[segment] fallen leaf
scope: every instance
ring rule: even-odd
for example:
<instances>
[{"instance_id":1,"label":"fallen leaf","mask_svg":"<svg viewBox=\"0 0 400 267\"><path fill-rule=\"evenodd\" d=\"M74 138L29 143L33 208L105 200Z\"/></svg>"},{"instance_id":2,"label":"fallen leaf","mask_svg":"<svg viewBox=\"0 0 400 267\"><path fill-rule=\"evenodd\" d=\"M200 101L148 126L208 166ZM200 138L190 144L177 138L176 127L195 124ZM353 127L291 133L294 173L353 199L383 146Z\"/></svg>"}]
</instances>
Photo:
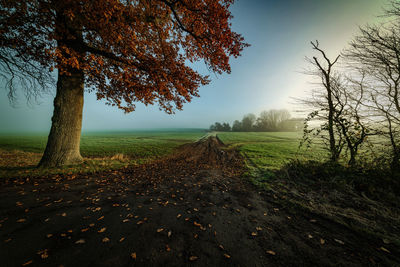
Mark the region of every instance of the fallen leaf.
<instances>
[{"instance_id":1,"label":"fallen leaf","mask_svg":"<svg viewBox=\"0 0 400 267\"><path fill-rule=\"evenodd\" d=\"M178 213L177 218L179 218L183 215L179 214Z\"/></svg>"},{"instance_id":2,"label":"fallen leaf","mask_svg":"<svg viewBox=\"0 0 400 267\"><path fill-rule=\"evenodd\" d=\"M171 250L168 244L166 246L166 251L169 252Z\"/></svg>"},{"instance_id":3,"label":"fallen leaf","mask_svg":"<svg viewBox=\"0 0 400 267\"><path fill-rule=\"evenodd\" d=\"M266 252L271 255L276 255L276 253L275 252L271 250L267 250Z\"/></svg>"},{"instance_id":4,"label":"fallen leaf","mask_svg":"<svg viewBox=\"0 0 400 267\"><path fill-rule=\"evenodd\" d=\"M346 244L342 241L338 239L334 239L336 242L342 245Z\"/></svg>"},{"instance_id":5,"label":"fallen leaf","mask_svg":"<svg viewBox=\"0 0 400 267\"><path fill-rule=\"evenodd\" d=\"M102 239L102 242L105 243L110 241L110 239L106 237Z\"/></svg>"},{"instance_id":6,"label":"fallen leaf","mask_svg":"<svg viewBox=\"0 0 400 267\"><path fill-rule=\"evenodd\" d=\"M85 240L84 239L80 239L76 241L75 244L84 244L85 242Z\"/></svg>"},{"instance_id":7,"label":"fallen leaf","mask_svg":"<svg viewBox=\"0 0 400 267\"><path fill-rule=\"evenodd\" d=\"M27 220L23 218L16 221L19 223L21 223L26 221Z\"/></svg>"},{"instance_id":8,"label":"fallen leaf","mask_svg":"<svg viewBox=\"0 0 400 267\"><path fill-rule=\"evenodd\" d=\"M43 249L45 250L38 251L37 254L40 255L41 258L44 259L48 258L47 250L48 251L47 249Z\"/></svg>"},{"instance_id":9,"label":"fallen leaf","mask_svg":"<svg viewBox=\"0 0 400 267\"><path fill-rule=\"evenodd\" d=\"M158 230L157 228L157 233L159 233L163 231L164 229L163 228L159 228Z\"/></svg>"},{"instance_id":10,"label":"fallen leaf","mask_svg":"<svg viewBox=\"0 0 400 267\"><path fill-rule=\"evenodd\" d=\"M256 232L252 232L251 235L253 236L257 236L257 233Z\"/></svg>"},{"instance_id":11,"label":"fallen leaf","mask_svg":"<svg viewBox=\"0 0 400 267\"><path fill-rule=\"evenodd\" d=\"M194 261L198 259L198 257L196 256L193 256L189 257L189 259L190 261Z\"/></svg>"},{"instance_id":12,"label":"fallen leaf","mask_svg":"<svg viewBox=\"0 0 400 267\"><path fill-rule=\"evenodd\" d=\"M66 217L67 215L65 212L61 214L61 216Z\"/></svg>"},{"instance_id":13,"label":"fallen leaf","mask_svg":"<svg viewBox=\"0 0 400 267\"><path fill-rule=\"evenodd\" d=\"M54 235L52 234L47 234L46 237L48 238L50 238Z\"/></svg>"},{"instance_id":14,"label":"fallen leaf","mask_svg":"<svg viewBox=\"0 0 400 267\"><path fill-rule=\"evenodd\" d=\"M311 239L314 237L310 234L308 234L308 238Z\"/></svg>"},{"instance_id":15,"label":"fallen leaf","mask_svg":"<svg viewBox=\"0 0 400 267\"><path fill-rule=\"evenodd\" d=\"M106 229L106 227L102 228L97 232L101 233L105 231Z\"/></svg>"},{"instance_id":16,"label":"fallen leaf","mask_svg":"<svg viewBox=\"0 0 400 267\"><path fill-rule=\"evenodd\" d=\"M133 253L131 253L131 258L136 260L137 256L135 252Z\"/></svg>"},{"instance_id":17,"label":"fallen leaf","mask_svg":"<svg viewBox=\"0 0 400 267\"><path fill-rule=\"evenodd\" d=\"M256 227L257 232L258 231L261 231L262 229L262 227Z\"/></svg>"},{"instance_id":18,"label":"fallen leaf","mask_svg":"<svg viewBox=\"0 0 400 267\"><path fill-rule=\"evenodd\" d=\"M169 231L168 233L168 237L170 237L172 235L172 231Z\"/></svg>"},{"instance_id":19,"label":"fallen leaf","mask_svg":"<svg viewBox=\"0 0 400 267\"><path fill-rule=\"evenodd\" d=\"M224 254L224 257L229 259L230 257L231 259L231 256L227 254Z\"/></svg>"},{"instance_id":20,"label":"fallen leaf","mask_svg":"<svg viewBox=\"0 0 400 267\"><path fill-rule=\"evenodd\" d=\"M387 253L391 253L389 250L383 247L380 247L381 250Z\"/></svg>"},{"instance_id":21,"label":"fallen leaf","mask_svg":"<svg viewBox=\"0 0 400 267\"><path fill-rule=\"evenodd\" d=\"M320 240L320 244L323 245L325 244L325 240L321 238Z\"/></svg>"},{"instance_id":22,"label":"fallen leaf","mask_svg":"<svg viewBox=\"0 0 400 267\"><path fill-rule=\"evenodd\" d=\"M82 231L80 232L85 232L89 230L89 228L85 228L80 230Z\"/></svg>"},{"instance_id":23,"label":"fallen leaf","mask_svg":"<svg viewBox=\"0 0 400 267\"><path fill-rule=\"evenodd\" d=\"M22 266L26 266L32 264L33 262L33 260L30 260L22 264Z\"/></svg>"}]
</instances>

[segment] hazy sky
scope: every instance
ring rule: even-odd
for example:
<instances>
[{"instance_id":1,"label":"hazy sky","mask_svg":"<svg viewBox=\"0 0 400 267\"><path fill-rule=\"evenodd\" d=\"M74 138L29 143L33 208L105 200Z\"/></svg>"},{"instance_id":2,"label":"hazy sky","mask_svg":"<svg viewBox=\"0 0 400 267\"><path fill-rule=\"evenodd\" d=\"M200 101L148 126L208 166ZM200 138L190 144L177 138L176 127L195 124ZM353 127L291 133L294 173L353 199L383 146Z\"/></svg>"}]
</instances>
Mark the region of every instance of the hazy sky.
<instances>
[{"instance_id":1,"label":"hazy sky","mask_svg":"<svg viewBox=\"0 0 400 267\"><path fill-rule=\"evenodd\" d=\"M232 21L234 30L242 34L251 46L244 51L242 57L231 60L232 74L219 76L211 75L213 79L210 85L200 88L200 97L185 105L183 111L179 111L174 115L168 115L159 110L157 106L144 106L138 103L136 112L125 114L120 110L105 105L92 94L86 94L83 118L83 131L98 130L152 128L205 128L215 121L224 121L231 122L247 113L258 114L261 110L276 108L292 108L290 96L301 96L310 85L307 81L311 78L300 73L307 65L303 57L312 55L309 41L318 39L322 48L326 49L329 55L336 55L344 48L358 30L358 26L378 21L377 15L382 14L382 7L387 4L387 0L237 0L232 9L234 17ZM11 107L7 98L7 93L3 85L0 91L0 132L41 131L49 131L54 93L40 99L37 105L27 106L24 97L20 97L16 107ZM199 67L202 73L205 68Z\"/></svg>"}]
</instances>

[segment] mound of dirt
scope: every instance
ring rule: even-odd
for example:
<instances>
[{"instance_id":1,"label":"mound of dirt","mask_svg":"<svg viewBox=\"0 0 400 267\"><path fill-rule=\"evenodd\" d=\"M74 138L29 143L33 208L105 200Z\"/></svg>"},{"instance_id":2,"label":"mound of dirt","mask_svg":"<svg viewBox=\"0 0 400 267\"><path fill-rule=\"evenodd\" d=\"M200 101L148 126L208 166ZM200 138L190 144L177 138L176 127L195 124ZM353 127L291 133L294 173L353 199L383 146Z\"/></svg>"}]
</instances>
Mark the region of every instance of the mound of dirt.
<instances>
[{"instance_id":1,"label":"mound of dirt","mask_svg":"<svg viewBox=\"0 0 400 267\"><path fill-rule=\"evenodd\" d=\"M207 168L205 169L214 168L226 170L241 168L243 160L241 155L236 150L230 149L216 136L205 136L196 142L182 146L178 154L173 157L177 160L182 160L188 163L194 163L198 165L202 168Z\"/></svg>"}]
</instances>

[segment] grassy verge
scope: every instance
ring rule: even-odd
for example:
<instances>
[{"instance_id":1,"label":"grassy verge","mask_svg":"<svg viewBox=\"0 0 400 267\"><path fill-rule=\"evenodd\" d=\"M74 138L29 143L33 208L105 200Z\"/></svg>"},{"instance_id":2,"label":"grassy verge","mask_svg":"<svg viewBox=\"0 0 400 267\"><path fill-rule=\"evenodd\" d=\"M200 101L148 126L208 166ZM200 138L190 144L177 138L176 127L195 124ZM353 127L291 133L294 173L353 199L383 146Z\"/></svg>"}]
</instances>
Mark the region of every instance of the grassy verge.
<instances>
[{"instance_id":1,"label":"grassy verge","mask_svg":"<svg viewBox=\"0 0 400 267\"><path fill-rule=\"evenodd\" d=\"M38 135L24 136L0 136L0 178L22 176L39 176L41 175L86 172L94 172L104 170L117 169L132 165L140 164L151 161L172 153L176 148L183 144L195 141L205 134L202 130L195 131L150 131L110 133L97 133L83 134L81 141L81 153L85 160L83 164L75 166L68 166L60 168L44 169L37 169L35 168L40 160L46 144L47 137Z\"/></svg>"},{"instance_id":2,"label":"grassy verge","mask_svg":"<svg viewBox=\"0 0 400 267\"><path fill-rule=\"evenodd\" d=\"M354 168L347 167L343 164L333 164L325 163L327 158L326 152L317 146L309 150L299 150L298 145L301 137L301 133L221 133L217 135L227 144L237 147L246 159L247 171L246 176L254 184L277 196L276 200L295 214L304 211L309 212L316 217L330 220L353 230L359 233L381 241L383 247L400 246L400 205L400 175L392 173L387 169L371 164Z\"/></svg>"},{"instance_id":3,"label":"grassy verge","mask_svg":"<svg viewBox=\"0 0 400 267\"><path fill-rule=\"evenodd\" d=\"M342 165L312 161L308 162L292 161L277 172L275 180L270 183L272 190L279 192L285 192L285 202L295 210L307 210L324 218L334 221L355 231L381 240L383 246L395 246L400 247L400 174L391 172L388 168L379 168L375 166L361 166L350 168Z\"/></svg>"},{"instance_id":4,"label":"grassy verge","mask_svg":"<svg viewBox=\"0 0 400 267\"><path fill-rule=\"evenodd\" d=\"M275 176L275 172L294 159L310 160L323 158L326 156L323 150L317 146L307 150L299 149L299 143L303 133L297 132L224 132L222 133L218 133L218 137L227 145L238 148L242 155L245 157L247 170L246 174L255 185L266 188L269 188L269 181Z\"/></svg>"}]
</instances>

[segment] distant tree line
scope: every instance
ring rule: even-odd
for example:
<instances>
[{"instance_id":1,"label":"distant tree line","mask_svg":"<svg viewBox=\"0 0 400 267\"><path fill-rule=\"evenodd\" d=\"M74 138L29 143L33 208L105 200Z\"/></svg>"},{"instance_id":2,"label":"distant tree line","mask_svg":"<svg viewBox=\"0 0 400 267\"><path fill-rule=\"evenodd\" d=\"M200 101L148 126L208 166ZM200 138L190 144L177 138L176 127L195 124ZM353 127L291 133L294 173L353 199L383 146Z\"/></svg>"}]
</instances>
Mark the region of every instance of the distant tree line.
<instances>
[{"instance_id":1,"label":"distant tree line","mask_svg":"<svg viewBox=\"0 0 400 267\"><path fill-rule=\"evenodd\" d=\"M213 131L231 131L231 125L230 127L229 123L222 123L216 122L216 123L210 126L210 130Z\"/></svg>"},{"instance_id":2,"label":"distant tree line","mask_svg":"<svg viewBox=\"0 0 400 267\"><path fill-rule=\"evenodd\" d=\"M262 111L258 117L251 113L243 116L242 120L235 120L232 125L232 128L228 123L224 122L224 123L217 122L211 125L210 128L211 131L223 131L244 132L257 131L261 132L284 131L297 131L301 129L303 124L303 120L296 118L291 118L291 115L289 111L285 109L276 110L276 109L266 111Z\"/></svg>"}]
</instances>

